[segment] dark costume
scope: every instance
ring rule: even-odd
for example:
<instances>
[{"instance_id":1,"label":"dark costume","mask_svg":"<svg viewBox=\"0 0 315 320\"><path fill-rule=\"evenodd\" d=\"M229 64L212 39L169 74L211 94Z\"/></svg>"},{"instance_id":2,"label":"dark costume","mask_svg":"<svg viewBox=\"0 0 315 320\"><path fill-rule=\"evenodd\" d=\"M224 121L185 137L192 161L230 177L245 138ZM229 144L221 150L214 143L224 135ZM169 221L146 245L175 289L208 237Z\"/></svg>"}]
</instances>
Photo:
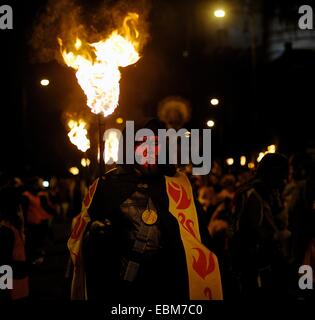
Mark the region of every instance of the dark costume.
<instances>
[{"instance_id":1,"label":"dark costume","mask_svg":"<svg viewBox=\"0 0 315 320\"><path fill-rule=\"evenodd\" d=\"M162 294L166 298L188 299L189 295L187 281L187 270L178 266L185 265L185 259L183 247L179 234L179 227L176 219L169 214L167 197L165 189L164 177L155 181L146 181L135 176L135 174L118 169L106 175L100 182L89 211L92 221L104 222L104 226L97 225L92 227L86 236L85 251L88 297L103 298L125 298L154 299ZM148 207L158 212L158 221L153 225L146 225L141 215ZM127 270L133 267L131 261L140 264L139 270L134 265L135 270ZM134 281L132 272L138 272ZM137 240L139 248L134 247Z\"/></svg>"},{"instance_id":2,"label":"dark costume","mask_svg":"<svg viewBox=\"0 0 315 320\"><path fill-rule=\"evenodd\" d=\"M167 175L175 177L175 168L166 167L154 174L143 174L133 166L121 166L109 172L93 184L84 202L84 206L86 210L76 222L68 244L73 257L81 257L82 262L76 264L75 275L72 290L72 297L76 299L101 299L105 301L118 300L156 301L157 298L169 300L186 300L196 296L201 299L218 299L222 297L221 287L216 257L201 244L196 210L194 206L191 188L187 178L180 174L175 183L167 179ZM208 283L197 295L193 284L193 276L198 277ZM196 251L192 256L192 250L188 253L188 241L194 244ZM175 219L174 212L170 213L171 207L182 208ZM216 287L216 291L209 288L213 282ZM196 287L201 288L196 277ZM82 247L78 240L82 235ZM216 280L212 279L215 274ZM84 297L82 294L84 286Z\"/></svg>"}]
</instances>

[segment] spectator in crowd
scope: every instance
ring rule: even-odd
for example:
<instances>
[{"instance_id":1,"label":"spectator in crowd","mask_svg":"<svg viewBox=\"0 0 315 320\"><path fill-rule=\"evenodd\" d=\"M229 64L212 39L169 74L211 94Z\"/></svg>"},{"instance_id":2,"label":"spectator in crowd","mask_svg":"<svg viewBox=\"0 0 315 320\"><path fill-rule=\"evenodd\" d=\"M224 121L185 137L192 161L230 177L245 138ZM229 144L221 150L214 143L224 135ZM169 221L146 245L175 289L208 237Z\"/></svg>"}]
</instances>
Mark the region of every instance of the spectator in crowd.
<instances>
[{"instance_id":1,"label":"spectator in crowd","mask_svg":"<svg viewBox=\"0 0 315 320\"><path fill-rule=\"evenodd\" d=\"M287 209L289 229L291 233L290 249L290 255L291 277L293 280L293 286L296 287L298 280L298 270L301 265L311 265L314 271L315 269L315 160L309 155L305 155L297 164L293 158L292 165L292 174L294 178L295 184L292 194L288 202ZM299 165L303 163L303 168ZM303 169L304 174L300 174Z\"/></svg>"},{"instance_id":2,"label":"spectator in crowd","mask_svg":"<svg viewBox=\"0 0 315 320\"><path fill-rule=\"evenodd\" d=\"M288 174L288 163L286 158L282 154L267 154L261 161L257 170L254 180L250 182L239 191L236 197L233 213L233 237L230 248L232 257L233 269L237 273L241 292L244 297L249 298L260 297L272 299L279 295L286 293L286 269L281 242L282 232L285 227L280 218L283 207L280 195L284 187Z\"/></svg>"},{"instance_id":3,"label":"spectator in crowd","mask_svg":"<svg viewBox=\"0 0 315 320\"><path fill-rule=\"evenodd\" d=\"M26 218L27 234L27 248L29 257L33 264L41 264L43 261L45 253L44 247L46 238L49 230L49 221L55 213L55 209L49 199L47 192L42 189L39 178L36 177L29 180L25 190L22 195L22 204L24 213Z\"/></svg>"},{"instance_id":4,"label":"spectator in crowd","mask_svg":"<svg viewBox=\"0 0 315 320\"><path fill-rule=\"evenodd\" d=\"M215 209L216 195L214 188L211 186L202 186L198 191L198 200L199 202L202 207L205 217L204 223L205 222L207 226Z\"/></svg>"},{"instance_id":5,"label":"spectator in crowd","mask_svg":"<svg viewBox=\"0 0 315 320\"><path fill-rule=\"evenodd\" d=\"M26 299L29 294L29 287L28 276L29 270L26 259L25 246L24 221L20 203L20 197L19 190L13 179L1 175L0 180L0 266L6 265L12 268L13 274L13 278L12 289L8 289L0 290L0 302L4 300L15 300Z\"/></svg>"}]
</instances>

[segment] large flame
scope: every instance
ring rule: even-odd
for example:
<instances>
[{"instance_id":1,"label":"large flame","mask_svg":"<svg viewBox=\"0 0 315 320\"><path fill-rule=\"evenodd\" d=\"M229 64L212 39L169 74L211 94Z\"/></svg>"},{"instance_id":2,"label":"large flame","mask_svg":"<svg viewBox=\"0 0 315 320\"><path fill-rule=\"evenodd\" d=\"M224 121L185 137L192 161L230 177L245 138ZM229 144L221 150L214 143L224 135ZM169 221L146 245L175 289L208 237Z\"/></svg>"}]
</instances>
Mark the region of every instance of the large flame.
<instances>
[{"instance_id":1,"label":"large flame","mask_svg":"<svg viewBox=\"0 0 315 320\"><path fill-rule=\"evenodd\" d=\"M81 39L78 38L73 40L73 51L68 52L64 49L62 40L58 39L61 49L63 58L66 64L76 70L76 76L80 85L87 97L87 104L95 114L103 113L105 117L113 113L118 104L120 91L119 84L121 74L118 67L124 67L136 63L140 58L139 51L139 33L135 26L139 17L137 13L129 13L125 18L121 29L113 31L108 38L95 43L87 44L83 44Z\"/></svg>"},{"instance_id":2,"label":"large flame","mask_svg":"<svg viewBox=\"0 0 315 320\"><path fill-rule=\"evenodd\" d=\"M69 120L68 125L70 129L68 136L72 144L74 144L77 148L83 152L86 152L90 147L90 141L87 136L88 131L87 133L86 122L81 119L77 121L75 120Z\"/></svg>"}]
</instances>

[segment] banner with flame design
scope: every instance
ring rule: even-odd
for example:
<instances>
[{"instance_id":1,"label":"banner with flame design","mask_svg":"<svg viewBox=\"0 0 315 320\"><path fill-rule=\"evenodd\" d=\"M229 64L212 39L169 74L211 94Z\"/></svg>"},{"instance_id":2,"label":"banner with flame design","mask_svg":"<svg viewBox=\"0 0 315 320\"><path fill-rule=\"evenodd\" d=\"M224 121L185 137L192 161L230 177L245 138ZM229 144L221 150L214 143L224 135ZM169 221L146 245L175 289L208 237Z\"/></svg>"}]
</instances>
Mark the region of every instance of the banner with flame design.
<instances>
[{"instance_id":1,"label":"banner with flame design","mask_svg":"<svg viewBox=\"0 0 315 320\"><path fill-rule=\"evenodd\" d=\"M193 300L221 300L222 296L221 279L217 257L201 243L197 214L193 199L192 189L188 179L184 174L178 174L173 177L166 177L166 185L169 202L169 210L173 216L177 219L180 227L180 234L184 247L186 257L189 280L189 286L190 298ZM98 178L90 187L88 192L83 202L81 214L74 219L72 232L68 242L68 246L74 266L74 271L71 296L72 299L87 299L85 283L85 271L83 267L82 254L81 248L83 235L87 225L91 220L88 213L88 210L92 202L98 183Z\"/></svg>"},{"instance_id":2,"label":"banner with flame design","mask_svg":"<svg viewBox=\"0 0 315 320\"><path fill-rule=\"evenodd\" d=\"M92 202L95 191L96 191L99 179L96 179L90 187L87 193L83 202L81 212L78 216L73 219L73 226L72 230L71 235L68 241L68 246L74 267L72 283L71 292L71 299L76 300L82 300L87 299L85 283L85 275L84 264L82 260L82 253L81 249L82 245L82 240L87 224L91 221L90 217L88 213L88 209Z\"/></svg>"},{"instance_id":3,"label":"banner with flame design","mask_svg":"<svg viewBox=\"0 0 315 320\"><path fill-rule=\"evenodd\" d=\"M194 203L192 189L188 178L182 172L173 177L166 177L166 187L169 200L169 210L173 216L177 219L180 229L180 234L183 244L186 256L187 268L188 274L190 299L195 300L223 300L220 272L217 257L201 243L197 214Z\"/></svg>"}]
</instances>

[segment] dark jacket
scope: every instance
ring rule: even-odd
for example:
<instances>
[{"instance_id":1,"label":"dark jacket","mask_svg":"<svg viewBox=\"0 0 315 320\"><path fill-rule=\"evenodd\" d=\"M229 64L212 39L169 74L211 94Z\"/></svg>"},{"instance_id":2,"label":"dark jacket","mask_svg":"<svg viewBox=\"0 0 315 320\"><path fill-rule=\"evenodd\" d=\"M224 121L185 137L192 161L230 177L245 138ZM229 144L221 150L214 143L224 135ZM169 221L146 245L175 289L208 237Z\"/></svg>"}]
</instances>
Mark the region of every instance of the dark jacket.
<instances>
[{"instance_id":1,"label":"dark jacket","mask_svg":"<svg viewBox=\"0 0 315 320\"><path fill-rule=\"evenodd\" d=\"M152 180L139 177L131 170L120 168L106 174L99 183L89 210L92 221L85 235L84 248L84 254L87 279L88 299L129 300L153 301L157 298L169 300L173 299L185 300L189 297L185 255L180 236L178 223L168 210L168 199L165 186L165 177L161 176ZM147 228L149 235L146 240L139 243L145 243L145 248L142 253L135 252L134 247L135 240L139 237L140 228ZM142 221L142 213L149 207L157 212L158 219L155 224L148 226ZM126 270L129 260L138 263L139 267L133 280L123 280L126 276Z\"/></svg>"}]
</instances>

